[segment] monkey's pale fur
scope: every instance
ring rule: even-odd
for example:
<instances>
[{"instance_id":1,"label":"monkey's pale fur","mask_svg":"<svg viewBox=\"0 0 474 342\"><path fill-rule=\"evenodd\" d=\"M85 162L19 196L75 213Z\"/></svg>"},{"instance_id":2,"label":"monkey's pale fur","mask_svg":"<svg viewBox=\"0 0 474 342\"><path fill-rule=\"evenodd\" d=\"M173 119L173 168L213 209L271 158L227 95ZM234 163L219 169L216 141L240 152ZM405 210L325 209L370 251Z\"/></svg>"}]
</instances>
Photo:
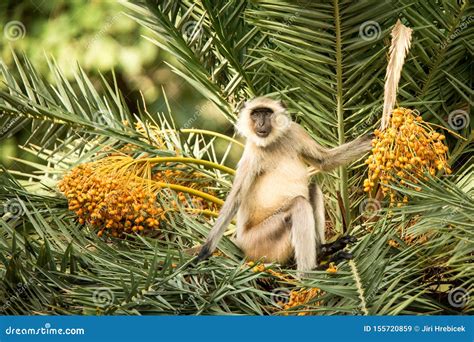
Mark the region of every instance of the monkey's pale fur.
<instances>
[{"instance_id":1,"label":"monkey's pale fur","mask_svg":"<svg viewBox=\"0 0 474 342\"><path fill-rule=\"evenodd\" d=\"M241 111L237 126L239 131L246 139L245 149L238 166L232 189L208 238L200 253L200 258L206 257L214 250L233 216L237 213L237 232L236 241L247 257L254 260L262 258L266 261L284 263L293 256L296 260L298 271L306 271L315 268L317 264L317 251L321 245L325 243L325 217L323 196L321 190L316 186L309 187L309 176L307 170L309 164L323 171L327 171L356 159L361 156L370 149L370 138L361 138L332 149L324 148L316 143L301 126L291 121L285 109L280 102L264 97L260 97L246 103ZM251 112L259 108L267 108L273 111L272 119L272 130L266 138L256 136L252 126Z\"/></svg>"}]
</instances>

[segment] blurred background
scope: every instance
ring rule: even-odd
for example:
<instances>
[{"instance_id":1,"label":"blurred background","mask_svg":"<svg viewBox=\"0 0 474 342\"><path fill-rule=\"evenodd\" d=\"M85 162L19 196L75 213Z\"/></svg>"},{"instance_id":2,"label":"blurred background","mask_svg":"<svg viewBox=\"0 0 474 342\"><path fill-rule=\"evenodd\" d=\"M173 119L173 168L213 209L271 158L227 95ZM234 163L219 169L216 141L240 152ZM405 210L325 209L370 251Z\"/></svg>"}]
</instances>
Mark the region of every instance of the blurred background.
<instances>
[{"instance_id":1,"label":"blurred background","mask_svg":"<svg viewBox=\"0 0 474 342\"><path fill-rule=\"evenodd\" d=\"M146 30L126 15L123 6L118 1L90 0L2 0L0 4L0 58L7 68L14 64L12 48L20 55L26 54L36 69L48 79L52 79L47 63L46 57L50 57L57 62L66 77L71 80L79 64L93 81L99 83L102 74L108 80L113 78L113 73L131 111L136 113L137 105L145 100L149 112L167 112L165 95L173 111L173 116L178 126L186 125L229 133L233 131L232 126L218 110L169 68L166 62L172 62L173 57L150 42L144 37ZM0 121L13 120L9 130L0 134L0 163L10 169L17 169L14 157L36 161L34 156L21 150L21 146L27 141L30 133L28 125L19 125L14 119L0 116ZM0 87L5 87L2 81Z\"/></svg>"}]
</instances>

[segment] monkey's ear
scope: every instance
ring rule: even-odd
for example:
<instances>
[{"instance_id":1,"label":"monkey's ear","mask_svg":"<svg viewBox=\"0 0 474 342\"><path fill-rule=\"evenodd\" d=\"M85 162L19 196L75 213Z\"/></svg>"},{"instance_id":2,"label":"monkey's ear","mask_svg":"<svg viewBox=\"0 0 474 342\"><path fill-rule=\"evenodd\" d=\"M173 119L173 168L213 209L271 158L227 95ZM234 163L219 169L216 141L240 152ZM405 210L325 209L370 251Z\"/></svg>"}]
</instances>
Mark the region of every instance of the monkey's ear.
<instances>
[{"instance_id":1,"label":"monkey's ear","mask_svg":"<svg viewBox=\"0 0 474 342\"><path fill-rule=\"evenodd\" d=\"M280 100L279 102L280 106L284 108L284 109L288 109L288 108L285 102L282 101L284 100Z\"/></svg>"}]
</instances>

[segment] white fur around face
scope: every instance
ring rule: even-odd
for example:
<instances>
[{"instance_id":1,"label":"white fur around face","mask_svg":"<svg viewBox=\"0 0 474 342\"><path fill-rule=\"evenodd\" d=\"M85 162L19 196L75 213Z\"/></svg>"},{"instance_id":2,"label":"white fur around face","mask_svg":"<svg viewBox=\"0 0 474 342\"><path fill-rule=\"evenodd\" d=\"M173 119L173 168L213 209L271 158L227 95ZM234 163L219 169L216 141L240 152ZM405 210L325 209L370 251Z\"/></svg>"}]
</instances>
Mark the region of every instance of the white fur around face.
<instances>
[{"instance_id":1,"label":"white fur around face","mask_svg":"<svg viewBox=\"0 0 474 342\"><path fill-rule=\"evenodd\" d=\"M253 100L246 102L239 115L239 118L236 126L239 133L259 147L264 147L269 145L278 139L288 129L291 124L291 119L284 108L279 101L264 97L260 97ZM272 130L268 137L263 138L258 136L253 132L251 119L250 118L250 113L256 108L260 108L263 107L268 108L274 112L271 119L272 123Z\"/></svg>"}]
</instances>

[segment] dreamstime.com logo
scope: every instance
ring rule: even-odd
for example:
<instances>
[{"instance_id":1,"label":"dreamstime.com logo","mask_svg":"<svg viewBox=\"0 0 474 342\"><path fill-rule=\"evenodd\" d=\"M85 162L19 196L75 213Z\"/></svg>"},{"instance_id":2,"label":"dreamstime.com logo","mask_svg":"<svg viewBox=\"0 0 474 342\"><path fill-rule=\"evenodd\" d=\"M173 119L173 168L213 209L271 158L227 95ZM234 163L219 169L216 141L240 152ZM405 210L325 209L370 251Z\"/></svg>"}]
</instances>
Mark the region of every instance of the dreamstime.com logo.
<instances>
[{"instance_id":1,"label":"dreamstime.com logo","mask_svg":"<svg viewBox=\"0 0 474 342\"><path fill-rule=\"evenodd\" d=\"M14 41L19 40L25 37L26 33L26 29L23 23L19 21L13 20L15 21L10 21L5 24L3 32L5 38L10 41Z\"/></svg>"},{"instance_id":2,"label":"dreamstime.com logo","mask_svg":"<svg viewBox=\"0 0 474 342\"><path fill-rule=\"evenodd\" d=\"M359 207L359 211L364 217L368 218L372 218L376 217L379 213L381 209L381 205L380 202L375 199L369 198L364 200L360 203Z\"/></svg>"},{"instance_id":3,"label":"dreamstime.com logo","mask_svg":"<svg viewBox=\"0 0 474 342\"><path fill-rule=\"evenodd\" d=\"M470 118L468 112L464 110L460 109L450 112L450 113L448 117L448 123L451 129L456 130L460 130L468 126L470 122Z\"/></svg>"},{"instance_id":4,"label":"dreamstime.com logo","mask_svg":"<svg viewBox=\"0 0 474 342\"><path fill-rule=\"evenodd\" d=\"M382 31L380 25L375 21L366 21L360 25L359 30L359 36L365 41L373 41L378 40L381 36Z\"/></svg>"},{"instance_id":5,"label":"dreamstime.com logo","mask_svg":"<svg viewBox=\"0 0 474 342\"><path fill-rule=\"evenodd\" d=\"M465 288L459 287L451 290L448 294L448 301L451 306L455 308L461 308L465 307L468 303L470 297L468 292Z\"/></svg>"},{"instance_id":6,"label":"dreamstime.com logo","mask_svg":"<svg viewBox=\"0 0 474 342\"><path fill-rule=\"evenodd\" d=\"M25 207L23 201L19 199L11 199L4 203L3 208L3 215L5 215L7 219L13 219L20 218L25 212Z\"/></svg>"},{"instance_id":7,"label":"dreamstime.com logo","mask_svg":"<svg viewBox=\"0 0 474 342\"><path fill-rule=\"evenodd\" d=\"M281 307L289 303L291 291L287 288L283 287L279 287L272 290L271 295L271 302L276 306Z\"/></svg>"},{"instance_id":8,"label":"dreamstime.com logo","mask_svg":"<svg viewBox=\"0 0 474 342\"><path fill-rule=\"evenodd\" d=\"M10 326L5 329L5 334L8 335L85 335L85 328L53 328L50 323L45 323L44 327L36 328L18 328Z\"/></svg>"},{"instance_id":9,"label":"dreamstime.com logo","mask_svg":"<svg viewBox=\"0 0 474 342\"><path fill-rule=\"evenodd\" d=\"M192 20L188 20L190 21L185 22L181 29L182 34L185 36L186 40L190 41L200 37L202 33L202 28L197 21Z\"/></svg>"},{"instance_id":10,"label":"dreamstime.com logo","mask_svg":"<svg viewBox=\"0 0 474 342\"><path fill-rule=\"evenodd\" d=\"M111 306L114 302L115 297L114 294L110 288L105 287L101 287L96 289L93 293L92 297L93 301L98 307L105 308Z\"/></svg>"},{"instance_id":11,"label":"dreamstime.com logo","mask_svg":"<svg viewBox=\"0 0 474 342\"><path fill-rule=\"evenodd\" d=\"M289 127L291 123L291 118L287 115L281 114L279 114L275 116L273 121L274 127L276 127L278 129L285 129Z\"/></svg>"}]
</instances>

